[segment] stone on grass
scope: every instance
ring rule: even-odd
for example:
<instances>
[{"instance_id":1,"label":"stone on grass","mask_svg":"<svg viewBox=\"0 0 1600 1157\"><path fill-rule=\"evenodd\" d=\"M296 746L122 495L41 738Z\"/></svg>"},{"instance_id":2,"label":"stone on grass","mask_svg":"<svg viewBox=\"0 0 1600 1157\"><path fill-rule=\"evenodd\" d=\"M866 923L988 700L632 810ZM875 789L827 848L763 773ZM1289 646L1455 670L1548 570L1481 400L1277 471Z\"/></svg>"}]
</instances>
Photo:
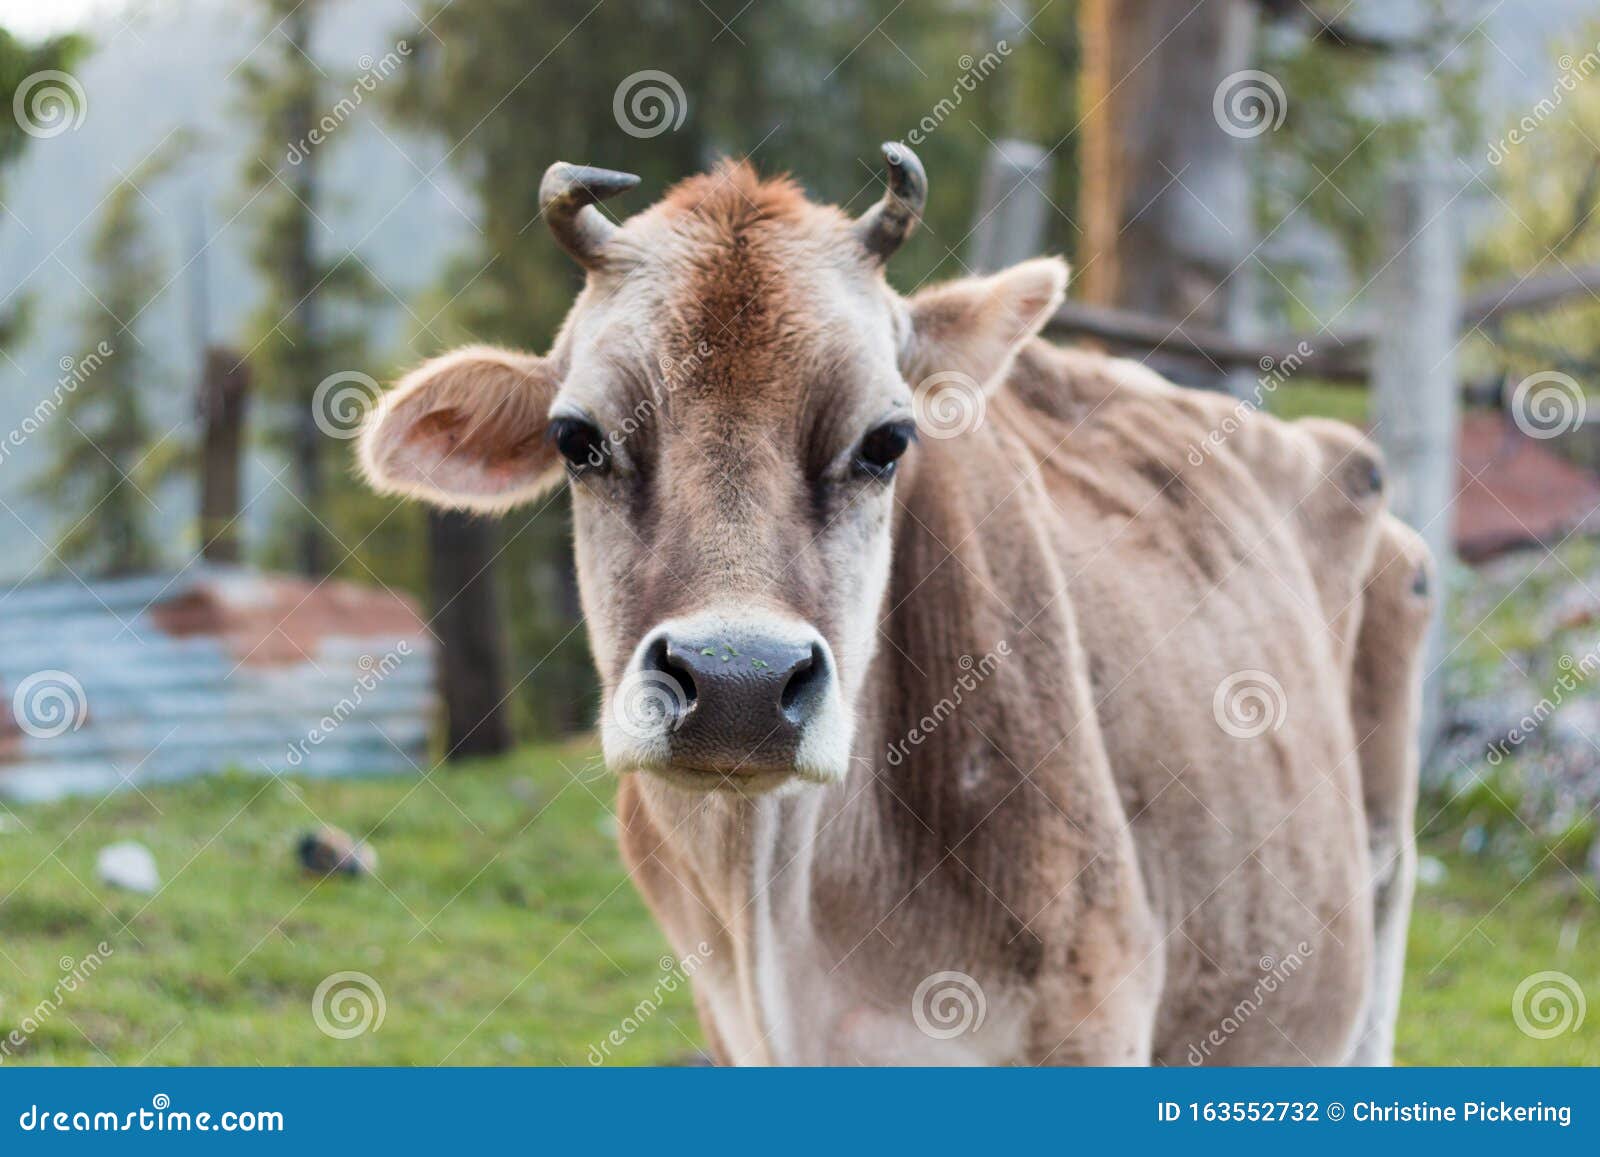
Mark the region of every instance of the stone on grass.
<instances>
[{"instance_id":1,"label":"stone on grass","mask_svg":"<svg viewBox=\"0 0 1600 1157\"><path fill-rule=\"evenodd\" d=\"M377 854L370 846L336 827L326 825L302 836L298 844L298 858L303 868L309 872L322 875L341 874L355 876L373 874L377 868Z\"/></svg>"},{"instance_id":2,"label":"stone on grass","mask_svg":"<svg viewBox=\"0 0 1600 1157\"><path fill-rule=\"evenodd\" d=\"M152 853L143 845L135 841L123 841L105 847L99 852L96 863L96 873L100 880L108 885L143 894L152 894L158 890L161 883L158 869Z\"/></svg>"}]
</instances>

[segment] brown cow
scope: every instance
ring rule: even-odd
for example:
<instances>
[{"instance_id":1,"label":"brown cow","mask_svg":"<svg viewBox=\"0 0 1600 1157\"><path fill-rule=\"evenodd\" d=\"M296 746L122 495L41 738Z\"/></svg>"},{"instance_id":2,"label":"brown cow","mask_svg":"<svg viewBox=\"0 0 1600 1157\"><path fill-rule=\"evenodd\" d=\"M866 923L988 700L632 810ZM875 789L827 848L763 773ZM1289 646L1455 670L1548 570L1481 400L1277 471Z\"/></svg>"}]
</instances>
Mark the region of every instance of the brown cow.
<instances>
[{"instance_id":1,"label":"brown cow","mask_svg":"<svg viewBox=\"0 0 1600 1157\"><path fill-rule=\"evenodd\" d=\"M1410 897L1420 642L1429 610L1427 559L1418 539L1385 512L1381 461L1353 429L1330 422L1285 423L1220 396L1178 389L1134 363L1050 347L1035 336L1064 295L1066 266L1049 259L899 297L882 266L920 217L926 181L910 151L888 145L889 192L858 221L736 163L683 182L655 207L615 225L593 203L635 183L625 175L557 164L543 187L548 223L589 277L548 356L474 346L424 364L384 397L365 428L360 460L374 487L444 505L497 513L571 478L580 584L591 645L607 693L601 737L619 786L623 856L675 949L696 955L694 990L709 1046L722 1063L1376 1063L1390 1060Z\"/></svg>"}]
</instances>

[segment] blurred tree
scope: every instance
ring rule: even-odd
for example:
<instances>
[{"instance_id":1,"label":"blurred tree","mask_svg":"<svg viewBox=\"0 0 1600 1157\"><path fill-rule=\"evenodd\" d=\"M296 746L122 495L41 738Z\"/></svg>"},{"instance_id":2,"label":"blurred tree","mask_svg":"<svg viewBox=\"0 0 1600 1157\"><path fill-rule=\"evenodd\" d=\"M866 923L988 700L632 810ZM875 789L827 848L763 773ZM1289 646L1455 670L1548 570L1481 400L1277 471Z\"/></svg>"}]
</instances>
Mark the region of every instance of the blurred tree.
<instances>
[{"instance_id":1,"label":"blurred tree","mask_svg":"<svg viewBox=\"0 0 1600 1157\"><path fill-rule=\"evenodd\" d=\"M198 470L198 519L202 557L214 563L235 564L241 561L241 489L244 460L244 439L250 387L248 367L239 352L223 346L211 346L206 348L197 387L196 414L199 423Z\"/></svg>"},{"instance_id":2,"label":"blurred tree","mask_svg":"<svg viewBox=\"0 0 1600 1157\"><path fill-rule=\"evenodd\" d=\"M1271 18L1261 44L1260 67L1279 81L1288 101L1281 130L1264 134L1255 188L1257 224L1263 235L1273 235L1291 214L1316 226L1334 241L1357 285L1366 284L1390 256L1384 215L1371 210L1387 203L1393 169L1411 159L1428 124L1437 125L1455 152L1471 153L1478 136L1478 91L1483 37L1459 6L1440 0L1406 3L1410 21L1424 30L1413 39L1390 32L1384 23L1393 17L1385 4L1345 0L1263 0ZM1389 90L1395 56L1409 52L1432 53L1430 83L1438 94L1426 119L1402 112ZM1275 260L1264 310L1293 324L1317 323L1302 300L1313 280L1327 273Z\"/></svg>"},{"instance_id":3,"label":"blurred tree","mask_svg":"<svg viewBox=\"0 0 1600 1157\"><path fill-rule=\"evenodd\" d=\"M50 436L55 453L52 465L33 482L33 490L63 513L67 523L53 550L55 561L82 574L117 576L152 569L159 559L148 522L156 506L149 494L161 480L148 456L152 442L140 392L162 369L131 327L165 283L160 244L152 239L145 216L146 189L172 169L182 145L162 149L114 187L105 200L89 250L95 290L85 315L82 353L65 368Z\"/></svg>"},{"instance_id":4,"label":"blurred tree","mask_svg":"<svg viewBox=\"0 0 1600 1157\"><path fill-rule=\"evenodd\" d=\"M1536 109L1520 109L1504 124L1488 125L1489 145L1480 147L1492 166L1486 177L1508 210L1495 228L1486 233L1468 260L1469 275L1476 281L1498 280L1510 274L1524 284L1542 273L1579 269L1600 262L1600 148L1600 90L1579 70L1595 68L1594 54L1579 62L1571 54L1561 57L1547 103ZM1568 375L1589 391L1600 381L1600 307L1592 293L1579 293L1553 304L1550 309L1506 315L1475 335L1468 351L1469 364L1478 376L1520 380L1548 370ZM1572 40L1590 46L1600 40L1599 22Z\"/></svg>"},{"instance_id":5,"label":"blurred tree","mask_svg":"<svg viewBox=\"0 0 1600 1157\"><path fill-rule=\"evenodd\" d=\"M37 45L25 45L0 26L0 208L5 204L4 174L34 137L24 130L22 119L12 114L19 90L31 78L42 72L68 69L85 48L85 42L81 38L70 36L51 39ZM5 301L0 302L0 352L4 350L17 339L26 321L26 299L15 297L8 288ZM4 212L0 210L0 224L4 223Z\"/></svg>"},{"instance_id":6,"label":"blurred tree","mask_svg":"<svg viewBox=\"0 0 1600 1157\"><path fill-rule=\"evenodd\" d=\"M307 577L324 577L342 561L327 535L330 484L324 461L330 424L337 429L339 417L328 410L333 394L317 389L333 375L367 364L358 308L373 300L375 289L363 266L348 253L332 257L319 252L317 231L324 230L327 193L321 181L322 155L338 134L323 127L348 94L341 94L312 55L314 26L330 6L330 0L258 0L266 36L241 70L246 115L256 124L257 141L242 174L257 225L252 258L266 288L254 325L253 347L248 356L262 396L277 403L269 438L290 457L297 501L287 511L292 564Z\"/></svg>"}]
</instances>

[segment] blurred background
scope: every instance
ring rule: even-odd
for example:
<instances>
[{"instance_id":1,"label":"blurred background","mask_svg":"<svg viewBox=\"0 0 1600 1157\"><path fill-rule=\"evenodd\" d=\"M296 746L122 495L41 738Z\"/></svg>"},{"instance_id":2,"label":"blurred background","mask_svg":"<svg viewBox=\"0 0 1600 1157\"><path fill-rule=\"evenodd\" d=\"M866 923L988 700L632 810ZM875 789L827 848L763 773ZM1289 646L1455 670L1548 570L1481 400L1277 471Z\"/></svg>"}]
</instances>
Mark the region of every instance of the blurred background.
<instances>
[{"instance_id":1,"label":"blurred background","mask_svg":"<svg viewBox=\"0 0 1600 1157\"><path fill-rule=\"evenodd\" d=\"M1389 455L1395 505L1444 559L1448 602L1428 659L1423 881L1400 1046L1411 1063L1600 1063L1583 996L1600 982L1585 938L1600 934L1600 650L1600 442L1586 406L1600 360L1600 10L1597 0L925 0L909 3L775 0L0 0L0 1062L649 1063L695 1054L697 1033L679 972L615 864L610 788L588 740L597 702L571 571L565 495L496 522L427 512L366 494L352 475L351 437L379 388L420 358L470 339L544 350L581 281L537 219L537 181L556 158L630 170L644 179L615 209L625 215L722 155L741 156L857 213L881 193L878 141L910 142L931 176L928 218L890 272L901 291L1051 251L1069 256L1075 282L1050 336L1137 357L1184 384L1234 393L1243 410L1332 415L1367 427Z\"/></svg>"}]
</instances>

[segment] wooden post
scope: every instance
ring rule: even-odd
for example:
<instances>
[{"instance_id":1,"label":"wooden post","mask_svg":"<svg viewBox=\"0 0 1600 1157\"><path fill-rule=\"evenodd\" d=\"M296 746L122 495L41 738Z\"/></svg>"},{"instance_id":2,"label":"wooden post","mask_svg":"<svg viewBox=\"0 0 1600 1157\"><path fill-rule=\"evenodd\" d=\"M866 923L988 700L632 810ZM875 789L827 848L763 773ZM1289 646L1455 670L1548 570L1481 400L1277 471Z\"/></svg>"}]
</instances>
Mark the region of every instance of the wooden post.
<instances>
[{"instance_id":1,"label":"wooden post","mask_svg":"<svg viewBox=\"0 0 1600 1157\"><path fill-rule=\"evenodd\" d=\"M245 423L250 383L249 370L240 353L224 347L212 347L206 351L198 401L198 414L201 431L199 516L202 557L210 562L233 564L240 561L241 478Z\"/></svg>"},{"instance_id":2,"label":"wooden post","mask_svg":"<svg viewBox=\"0 0 1600 1157\"><path fill-rule=\"evenodd\" d=\"M429 510L428 533L431 627L441 644L437 670L447 714L447 760L496 754L509 750L513 742L508 702L506 643L494 562L499 546L498 524L461 512Z\"/></svg>"},{"instance_id":3,"label":"wooden post","mask_svg":"<svg viewBox=\"0 0 1600 1157\"><path fill-rule=\"evenodd\" d=\"M969 260L974 273L995 272L1042 252L1050 208L1048 194L1053 178L1053 159L1042 147L1027 141L1008 139L995 142L986 156L982 172Z\"/></svg>"},{"instance_id":4,"label":"wooden post","mask_svg":"<svg viewBox=\"0 0 1600 1157\"><path fill-rule=\"evenodd\" d=\"M1374 432L1389 462L1392 510L1421 533L1443 572L1453 560L1453 519L1460 420L1459 387L1455 355L1461 314L1461 263L1450 176L1453 155L1431 63L1414 46L1425 41L1431 7L1422 0L1387 0L1357 9L1365 24L1398 44L1376 79L1396 123L1416 125L1417 141L1389 175L1383 221L1388 260L1373 284L1373 312L1379 321L1373 351L1372 410ZM1424 671L1422 741L1425 752L1437 734L1442 712L1442 681L1439 670L1445 639L1441 615L1430 628Z\"/></svg>"}]
</instances>

